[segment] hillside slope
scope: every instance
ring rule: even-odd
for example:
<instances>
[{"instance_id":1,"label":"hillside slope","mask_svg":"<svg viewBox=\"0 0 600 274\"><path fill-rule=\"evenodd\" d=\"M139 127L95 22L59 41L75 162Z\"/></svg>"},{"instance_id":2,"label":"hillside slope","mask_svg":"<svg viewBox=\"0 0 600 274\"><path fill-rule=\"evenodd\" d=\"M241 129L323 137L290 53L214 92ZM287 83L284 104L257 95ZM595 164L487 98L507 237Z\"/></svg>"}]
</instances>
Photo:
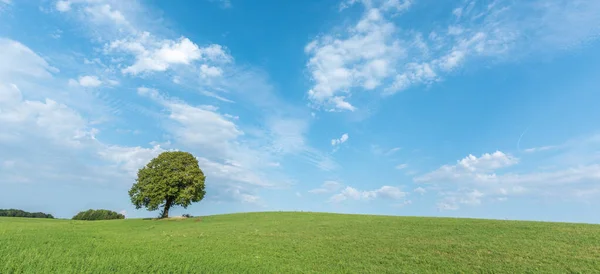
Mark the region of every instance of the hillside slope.
<instances>
[{"instance_id":1,"label":"hillside slope","mask_svg":"<svg viewBox=\"0 0 600 274\"><path fill-rule=\"evenodd\" d=\"M575 272L600 273L600 225L456 219L328 214L322 213L274 212L221 215L183 220L145 220L79 221L11 218L0 218L0 273L24 272L29 273L104 273L108 272L129 273L322 273L363 273L436 272L555 273Z\"/></svg>"}]
</instances>

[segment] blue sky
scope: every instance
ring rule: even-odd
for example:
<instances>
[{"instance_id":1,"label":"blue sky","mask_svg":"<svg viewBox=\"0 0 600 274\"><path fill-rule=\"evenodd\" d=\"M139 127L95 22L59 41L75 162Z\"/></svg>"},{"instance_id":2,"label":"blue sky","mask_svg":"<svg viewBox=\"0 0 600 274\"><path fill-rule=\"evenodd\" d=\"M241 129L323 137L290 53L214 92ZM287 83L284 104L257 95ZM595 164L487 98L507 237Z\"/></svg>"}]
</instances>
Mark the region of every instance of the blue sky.
<instances>
[{"instance_id":1,"label":"blue sky","mask_svg":"<svg viewBox=\"0 0 600 274\"><path fill-rule=\"evenodd\" d=\"M129 217L154 216L158 213L134 209L127 194L137 170L163 150L184 150L194 153L207 177L207 197L200 203L173 212L197 215L249 211L297 210L398 215L442 216L600 223L600 129L598 125L600 94L600 2L594 0L464 1L394 0L295 1L253 1L231 0L182 1L48 0L32 1L0 0L0 208L18 208L68 217L88 208L104 208L123 212Z\"/></svg>"}]
</instances>

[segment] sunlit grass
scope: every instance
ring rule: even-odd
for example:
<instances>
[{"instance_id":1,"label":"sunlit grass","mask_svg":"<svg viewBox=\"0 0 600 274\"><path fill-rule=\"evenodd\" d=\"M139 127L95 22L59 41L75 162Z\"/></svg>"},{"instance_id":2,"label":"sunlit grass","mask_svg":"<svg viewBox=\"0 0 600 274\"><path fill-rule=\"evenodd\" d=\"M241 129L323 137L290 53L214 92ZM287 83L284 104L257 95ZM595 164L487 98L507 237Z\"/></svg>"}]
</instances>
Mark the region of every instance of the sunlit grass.
<instances>
[{"instance_id":1,"label":"sunlit grass","mask_svg":"<svg viewBox=\"0 0 600 274\"><path fill-rule=\"evenodd\" d=\"M283 213L254 213L222 215L182 220L141 220L81 221L13 218L0 218L0 273L108 273L300 273L457 273L489 272L498 273L600 273L600 225L483 220L377 216L287 212Z\"/></svg>"}]
</instances>

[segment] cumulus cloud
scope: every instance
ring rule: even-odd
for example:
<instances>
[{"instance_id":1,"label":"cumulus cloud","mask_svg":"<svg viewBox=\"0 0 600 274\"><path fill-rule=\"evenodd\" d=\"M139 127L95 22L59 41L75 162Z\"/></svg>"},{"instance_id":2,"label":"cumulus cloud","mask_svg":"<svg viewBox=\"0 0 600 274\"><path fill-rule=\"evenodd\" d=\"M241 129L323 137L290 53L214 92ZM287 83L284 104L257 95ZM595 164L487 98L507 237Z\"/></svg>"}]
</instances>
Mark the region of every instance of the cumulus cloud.
<instances>
[{"instance_id":1,"label":"cumulus cloud","mask_svg":"<svg viewBox=\"0 0 600 274\"><path fill-rule=\"evenodd\" d=\"M438 207L442 209L458 209L461 204L468 205L479 205L484 199L499 200L504 200L508 197L527 195L535 197L574 198L579 193L595 193L600 183L600 157L590 152L600 148L600 138L593 136L586 139L566 142L561 152L553 158L543 159L532 159L535 168L537 166L536 162L547 161L553 164L551 169L539 170L526 165L527 169L520 168L521 172L516 172L506 169L514 165L527 163L522 163L517 158L501 152L483 154L480 158L470 155L460 160L454 165L444 165L437 169L426 174L414 178L415 182L435 185L440 191L442 198Z\"/></svg>"},{"instance_id":2,"label":"cumulus cloud","mask_svg":"<svg viewBox=\"0 0 600 274\"><path fill-rule=\"evenodd\" d=\"M144 73L161 72L180 67L191 66L192 70L200 70L198 77L213 77L220 74L222 69L217 66L233 61L232 58L221 45L211 44L204 46L199 46L188 38L181 36L176 39L171 39L158 36L147 30L143 22L144 7L134 0L125 4L117 1L89 1L73 0L56 2L56 9L61 12L71 12L78 13L83 23L88 24L95 34L101 36L94 39L108 41L104 46L104 52L123 59L122 63L133 62L125 67L117 66L123 74L136 75ZM79 6L75 10L73 6Z\"/></svg>"},{"instance_id":3,"label":"cumulus cloud","mask_svg":"<svg viewBox=\"0 0 600 274\"><path fill-rule=\"evenodd\" d=\"M101 85L102 83L103 82L99 80L97 76L83 76L79 78L78 83L83 87L97 87Z\"/></svg>"},{"instance_id":4,"label":"cumulus cloud","mask_svg":"<svg viewBox=\"0 0 600 274\"><path fill-rule=\"evenodd\" d=\"M478 157L470 154L466 157L460 160L459 159L455 165L445 165L434 171L418 177L414 179L417 181L434 181L457 180L461 180L466 178L470 178L474 176L480 179L488 179L494 177L496 174L487 174L487 173L495 170L513 165L518 163L518 159L510 155L504 153L500 151L497 151L493 153L486 153Z\"/></svg>"},{"instance_id":5,"label":"cumulus cloud","mask_svg":"<svg viewBox=\"0 0 600 274\"><path fill-rule=\"evenodd\" d=\"M135 57L135 61L132 65L122 69L123 73L136 75L143 72L160 71L164 71L175 65L188 65L197 60L229 62L231 58L220 45L211 45L201 48L186 37L182 37L176 40L165 39L161 40L155 37L148 32L143 32L142 34L114 41L109 44L106 49L110 51L122 52L131 54ZM221 72L219 68L206 66L206 64L202 64L200 68L203 75L211 76L220 75Z\"/></svg>"},{"instance_id":6,"label":"cumulus cloud","mask_svg":"<svg viewBox=\"0 0 600 274\"><path fill-rule=\"evenodd\" d=\"M396 200L404 198L408 193L401 191L398 187L388 186L383 186L379 189L366 191L361 191L354 188L348 186L339 193L332 196L330 199L331 202L338 203L347 200L360 200L367 201L380 198Z\"/></svg>"},{"instance_id":7,"label":"cumulus cloud","mask_svg":"<svg viewBox=\"0 0 600 274\"><path fill-rule=\"evenodd\" d=\"M381 81L392 73L394 61L404 53L398 42L392 35L396 29L394 25L385 19L383 14L377 9L368 10L360 21L351 28L347 37L339 38L332 35L328 35L315 39L305 47L305 52L311 56L307 65L315 85L308 91L308 95L312 102L320 106L326 106L344 110L355 110L354 106L347 101L348 93L352 88L359 87L371 90L381 85Z\"/></svg>"}]
</instances>

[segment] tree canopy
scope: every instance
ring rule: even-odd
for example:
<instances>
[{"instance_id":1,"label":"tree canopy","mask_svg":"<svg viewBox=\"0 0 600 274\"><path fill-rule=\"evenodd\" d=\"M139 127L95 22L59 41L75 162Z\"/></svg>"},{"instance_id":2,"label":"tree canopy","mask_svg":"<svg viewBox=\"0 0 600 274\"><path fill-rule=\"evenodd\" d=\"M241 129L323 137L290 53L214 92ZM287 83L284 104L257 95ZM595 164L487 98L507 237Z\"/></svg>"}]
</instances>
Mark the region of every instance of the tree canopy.
<instances>
[{"instance_id":1,"label":"tree canopy","mask_svg":"<svg viewBox=\"0 0 600 274\"><path fill-rule=\"evenodd\" d=\"M201 201L205 195L205 177L203 172L199 167L197 159L190 152L174 151L168 151L160 154L149 162L146 166L138 170L136 182L129 191L130 198L134 206L138 209L144 207L149 211L153 211L162 207L161 218L168 218L169 210L174 206L180 206L186 209L191 203Z\"/></svg>"},{"instance_id":2,"label":"tree canopy","mask_svg":"<svg viewBox=\"0 0 600 274\"><path fill-rule=\"evenodd\" d=\"M0 217L15 217L36 218L49 218L53 219L54 218L51 214L47 214L40 212L36 212L32 213L17 209L0 209Z\"/></svg>"},{"instance_id":3,"label":"tree canopy","mask_svg":"<svg viewBox=\"0 0 600 274\"><path fill-rule=\"evenodd\" d=\"M125 215L110 210L100 209L96 210L90 209L89 210L80 212L71 219L76 220L104 220L121 219L125 219Z\"/></svg>"}]
</instances>

